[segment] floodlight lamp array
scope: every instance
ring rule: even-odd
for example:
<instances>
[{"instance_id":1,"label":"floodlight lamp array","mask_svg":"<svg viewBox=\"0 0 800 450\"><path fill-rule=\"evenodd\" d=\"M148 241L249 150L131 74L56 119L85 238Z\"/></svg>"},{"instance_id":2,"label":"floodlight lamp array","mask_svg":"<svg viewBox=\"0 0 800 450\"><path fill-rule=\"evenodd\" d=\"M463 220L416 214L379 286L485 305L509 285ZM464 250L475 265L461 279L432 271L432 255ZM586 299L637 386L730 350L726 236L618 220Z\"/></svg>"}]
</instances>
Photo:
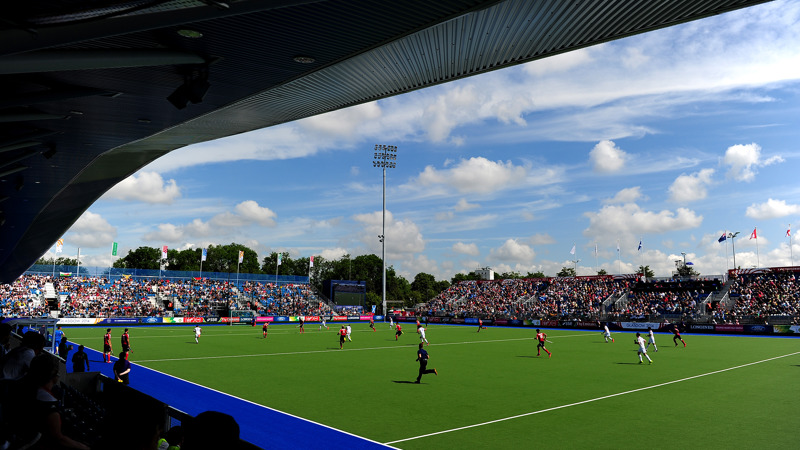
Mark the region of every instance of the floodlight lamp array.
<instances>
[{"instance_id":1,"label":"floodlight lamp array","mask_svg":"<svg viewBox=\"0 0 800 450\"><path fill-rule=\"evenodd\" d=\"M392 168L396 167L397 154L396 156L397 146L384 145L380 145L375 145L373 167Z\"/></svg>"}]
</instances>

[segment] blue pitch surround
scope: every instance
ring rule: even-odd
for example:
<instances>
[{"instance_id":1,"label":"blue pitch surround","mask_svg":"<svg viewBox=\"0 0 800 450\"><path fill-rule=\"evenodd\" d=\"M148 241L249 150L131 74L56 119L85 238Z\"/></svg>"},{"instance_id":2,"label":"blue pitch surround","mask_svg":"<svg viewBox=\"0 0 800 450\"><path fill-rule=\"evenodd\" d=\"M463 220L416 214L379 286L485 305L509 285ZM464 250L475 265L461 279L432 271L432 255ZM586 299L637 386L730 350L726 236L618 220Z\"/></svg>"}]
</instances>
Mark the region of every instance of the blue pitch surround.
<instances>
[{"instance_id":1,"label":"blue pitch surround","mask_svg":"<svg viewBox=\"0 0 800 450\"><path fill-rule=\"evenodd\" d=\"M193 416L205 411L211 410L223 412L234 417L239 425L242 439L266 449L273 448L315 449L323 448L332 449L384 449L392 447L294 416L208 388L138 365L133 360L129 386ZM109 377L113 378L112 364L102 362L102 353L89 348L84 348L89 356L91 371L99 371ZM67 365L71 372L71 364Z\"/></svg>"}]
</instances>

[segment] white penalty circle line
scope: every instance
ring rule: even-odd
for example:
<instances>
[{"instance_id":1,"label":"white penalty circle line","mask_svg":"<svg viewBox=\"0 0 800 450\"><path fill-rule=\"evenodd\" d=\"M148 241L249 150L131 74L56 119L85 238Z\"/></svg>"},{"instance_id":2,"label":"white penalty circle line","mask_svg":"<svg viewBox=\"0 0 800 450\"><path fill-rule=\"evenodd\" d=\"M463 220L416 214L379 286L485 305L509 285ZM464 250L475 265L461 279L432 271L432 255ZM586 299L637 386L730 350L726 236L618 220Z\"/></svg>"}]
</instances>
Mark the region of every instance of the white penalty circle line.
<instances>
[{"instance_id":1,"label":"white penalty circle line","mask_svg":"<svg viewBox=\"0 0 800 450\"><path fill-rule=\"evenodd\" d=\"M393 441L387 442L384 444L389 445L433 436L472 428L501 422L533 415L598 401L632 393L648 390L698 378L733 370L770 361L800 354L800 351L788 354L779 356L710 372L654 385L599 397L592 399L582 401L517 415L494 420L476 424L464 426L436 432Z\"/></svg>"}]
</instances>

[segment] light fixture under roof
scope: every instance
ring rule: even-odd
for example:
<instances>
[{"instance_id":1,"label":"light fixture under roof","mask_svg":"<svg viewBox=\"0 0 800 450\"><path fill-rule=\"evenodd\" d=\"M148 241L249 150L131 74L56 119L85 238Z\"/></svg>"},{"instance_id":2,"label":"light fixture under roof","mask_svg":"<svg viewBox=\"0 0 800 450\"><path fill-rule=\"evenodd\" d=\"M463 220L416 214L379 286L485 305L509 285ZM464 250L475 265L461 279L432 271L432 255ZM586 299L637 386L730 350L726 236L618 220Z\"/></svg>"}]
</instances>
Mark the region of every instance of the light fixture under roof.
<instances>
[{"instance_id":1,"label":"light fixture under roof","mask_svg":"<svg viewBox=\"0 0 800 450\"><path fill-rule=\"evenodd\" d=\"M308 56L304 56L301 55L293 57L294 61L303 64L310 64L315 62L315 58Z\"/></svg>"},{"instance_id":2,"label":"light fixture under roof","mask_svg":"<svg viewBox=\"0 0 800 450\"><path fill-rule=\"evenodd\" d=\"M179 29L178 31L177 29L177 34L182 37L193 39L197 39L203 37L203 33L195 30L187 29Z\"/></svg>"}]
</instances>

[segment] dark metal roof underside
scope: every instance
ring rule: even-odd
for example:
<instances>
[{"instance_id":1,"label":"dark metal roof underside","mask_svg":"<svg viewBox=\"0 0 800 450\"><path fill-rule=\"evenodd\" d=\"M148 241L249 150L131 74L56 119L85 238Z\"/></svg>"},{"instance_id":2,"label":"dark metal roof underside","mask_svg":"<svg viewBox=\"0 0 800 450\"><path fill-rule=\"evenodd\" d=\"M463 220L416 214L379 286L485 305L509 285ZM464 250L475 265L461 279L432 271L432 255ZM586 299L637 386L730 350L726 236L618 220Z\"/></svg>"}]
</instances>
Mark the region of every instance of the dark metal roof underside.
<instances>
[{"instance_id":1,"label":"dark metal roof underside","mask_svg":"<svg viewBox=\"0 0 800 450\"><path fill-rule=\"evenodd\" d=\"M22 8L0 25L0 257L0 282L10 282L37 260L102 193L156 158L183 146L283 123L647 31L758 4L764 1L722 0L399 0L243 0L239 1L53 0ZM166 99L187 79L207 80L210 86L200 102L178 109ZM203 33L199 39L179 36L178 29ZM312 63L296 62L297 57L313 57Z\"/></svg>"}]
</instances>

